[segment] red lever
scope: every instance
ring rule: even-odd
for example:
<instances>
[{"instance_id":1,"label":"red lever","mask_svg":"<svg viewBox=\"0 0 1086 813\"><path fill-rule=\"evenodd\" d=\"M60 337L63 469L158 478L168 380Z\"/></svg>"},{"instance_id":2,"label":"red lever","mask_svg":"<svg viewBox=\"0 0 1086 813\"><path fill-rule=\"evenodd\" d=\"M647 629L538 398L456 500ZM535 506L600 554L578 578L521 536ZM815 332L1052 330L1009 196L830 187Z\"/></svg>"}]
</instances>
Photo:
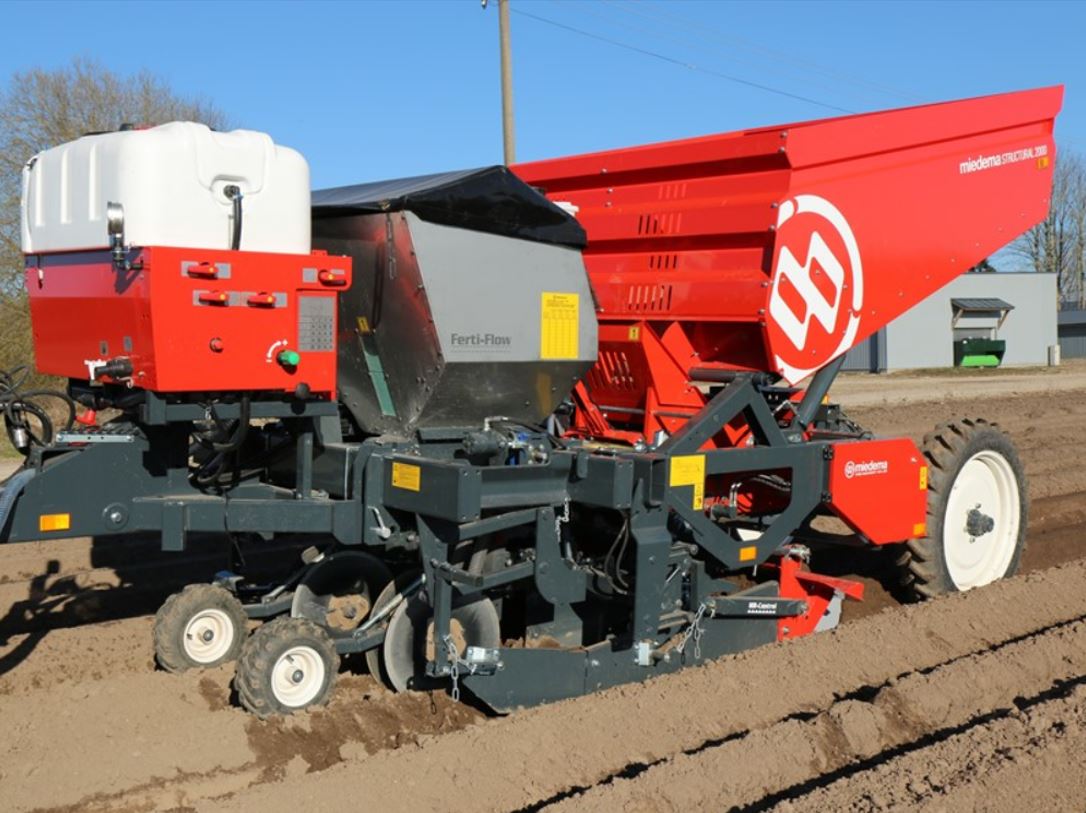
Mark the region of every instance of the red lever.
<instances>
[{"instance_id":1,"label":"red lever","mask_svg":"<svg viewBox=\"0 0 1086 813\"><path fill-rule=\"evenodd\" d=\"M218 291L206 291L198 293L198 301L205 304L216 305L226 305L229 300L229 296L226 292Z\"/></svg>"},{"instance_id":2,"label":"red lever","mask_svg":"<svg viewBox=\"0 0 1086 813\"><path fill-rule=\"evenodd\" d=\"M214 279L218 277L218 268L215 264L208 262L202 262L189 265L186 269L186 274L192 277L204 279Z\"/></svg>"},{"instance_id":3,"label":"red lever","mask_svg":"<svg viewBox=\"0 0 1086 813\"><path fill-rule=\"evenodd\" d=\"M342 286L346 285L346 276L342 271L328 270L321 270L318 274L318 278L319 282L325 285L336 286Z\"/></svg>"},{"instance_id":4,"label":"red lever","mask_svg":"<svg viewBox=\"0 0 1086 813\"><path fill-rule=\"evenodd\" d=\"M247 302L249 306L265 307L274 306L276 303L276 298L274 294L260 293L248 296Z\"/></svg>"}]
</instances>

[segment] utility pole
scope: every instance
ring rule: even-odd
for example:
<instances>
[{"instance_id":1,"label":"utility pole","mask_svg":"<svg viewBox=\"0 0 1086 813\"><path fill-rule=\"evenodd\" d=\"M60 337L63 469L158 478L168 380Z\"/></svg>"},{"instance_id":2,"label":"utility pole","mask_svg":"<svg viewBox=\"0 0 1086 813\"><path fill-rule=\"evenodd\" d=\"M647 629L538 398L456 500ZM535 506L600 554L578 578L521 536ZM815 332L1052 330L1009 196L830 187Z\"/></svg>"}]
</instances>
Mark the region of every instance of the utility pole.
<instances>
[{"instance_id":1,"label":"utility pole","mask_svg":"<svg viewBox=\"0 0 1086 813\"><path fill-rule=\"evenodd\" d=\"M512 60L510 40L509 7L509 0L497 0L499 16L500 56L504 162L507 166L515 162L515 135L512 78ZM489 0L482 0L482 6L485 10Z\"/></svg>"}]
</instances>

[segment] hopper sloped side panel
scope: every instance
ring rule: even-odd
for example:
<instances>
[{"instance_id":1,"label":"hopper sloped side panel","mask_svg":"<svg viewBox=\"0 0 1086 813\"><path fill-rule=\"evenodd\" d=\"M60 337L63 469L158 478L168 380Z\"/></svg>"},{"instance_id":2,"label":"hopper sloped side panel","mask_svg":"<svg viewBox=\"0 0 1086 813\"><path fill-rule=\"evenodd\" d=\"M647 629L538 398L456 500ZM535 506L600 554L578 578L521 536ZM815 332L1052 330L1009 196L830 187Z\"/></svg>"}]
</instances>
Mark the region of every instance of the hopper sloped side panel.
<instances>
[{"instance_id":1,"label":"hopper sloped side panel","mask_svg":"<svg viewBox=\"0 0 1086 813\"><path fill-rule=\"evenodd\" d=\"M766 309L765 339L775 369L792 383L831 361L1043 219L1048 211L1055 157L1052 130L1061 99L1060 89L1045 89L795 126L788 132L786 147L793 170L788 196L780 203Z\"/></svg>"}]
</instances>

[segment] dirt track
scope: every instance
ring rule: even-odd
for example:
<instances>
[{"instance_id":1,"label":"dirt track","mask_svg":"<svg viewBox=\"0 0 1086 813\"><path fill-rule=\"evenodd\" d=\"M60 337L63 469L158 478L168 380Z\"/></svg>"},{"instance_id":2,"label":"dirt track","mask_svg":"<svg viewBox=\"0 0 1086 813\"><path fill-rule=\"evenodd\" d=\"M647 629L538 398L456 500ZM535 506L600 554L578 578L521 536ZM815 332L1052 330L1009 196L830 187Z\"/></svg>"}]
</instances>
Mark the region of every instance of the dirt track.
<instances>
[{"instance_id":1,"label":"dirt track","mask_svg":"<svg viewBox=\"0 0 1086 813\"><path fill-rule=\"evenodd\" d=\"M1086 563L1078 560L1086 543L1086 473L1076 456L1086 418L1086 374L1074 367L1065 372L1009 376L1000 390L991 376L979 392L940 377L908 387L895 378L885 405L867 377L846 380L835 394L847 405L854 394L853 417L880 433L919 436L946 418L983 414L1011 431L1024 459L1033 499L1024 577L929 605L898 607L884 559L879 553L814 564L822 570L866 574L870 600L850 607L840 630L758 650L665 678L495 720L441 696L391 695L362 673L344 677L331 707L284 721L260 723L231 705L229 669L175 676L151 670L150 615L168 592L223 565L208 546L180 568L176 559L153 555L150 543L77 540L0 549L0 808L91 810L360 810L722 810L872 810L935 807L941 810L1018 810L1024 794L1036 810L1086 808L1086 781L1079 770L1086 738ZM282 547L257 559L270 566L293 553ZM935 394L952 398L936 403L916 399Z\"/></svg>"}]
</instances>

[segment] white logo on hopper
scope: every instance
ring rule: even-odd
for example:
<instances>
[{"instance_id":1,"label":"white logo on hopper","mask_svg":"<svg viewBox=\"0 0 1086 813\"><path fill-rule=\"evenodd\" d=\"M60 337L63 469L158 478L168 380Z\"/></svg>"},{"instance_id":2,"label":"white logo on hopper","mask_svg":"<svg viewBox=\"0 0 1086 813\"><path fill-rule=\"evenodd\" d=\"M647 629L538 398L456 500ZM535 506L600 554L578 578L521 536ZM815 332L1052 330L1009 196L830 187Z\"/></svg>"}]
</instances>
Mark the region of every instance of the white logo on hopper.
<instances>
[{"instance_id":1,"label":"white logo on hopper","mask_svg":"<svg viewBox=\"0 0 1086 813\"><path fill-rule=\"evenodd\" d=\"M769 317L788 342L775 344L777 369L793 384L850 348L858 329L863 298L863 271L858 244L849 222L837 207L818 195L801 194L781 203L777 224L779 248L768 305ZM835 253L832 243L844 249L841 256ZM812 335L813 322L822 327Z\"/></svg>"},{"instance_id":2,"label":"white logo on hopper","mask_svg":"<svg viewBox=\"0 0 1086 813\"><path fill-rule=\"evenodd\" d=\"M877 460L863 461L859 462L851 460L845 463L844 472L845 476L848 480L858 476L880 475L888 473L889 465L887 460Z\"/></svg>"}]
</instances>

